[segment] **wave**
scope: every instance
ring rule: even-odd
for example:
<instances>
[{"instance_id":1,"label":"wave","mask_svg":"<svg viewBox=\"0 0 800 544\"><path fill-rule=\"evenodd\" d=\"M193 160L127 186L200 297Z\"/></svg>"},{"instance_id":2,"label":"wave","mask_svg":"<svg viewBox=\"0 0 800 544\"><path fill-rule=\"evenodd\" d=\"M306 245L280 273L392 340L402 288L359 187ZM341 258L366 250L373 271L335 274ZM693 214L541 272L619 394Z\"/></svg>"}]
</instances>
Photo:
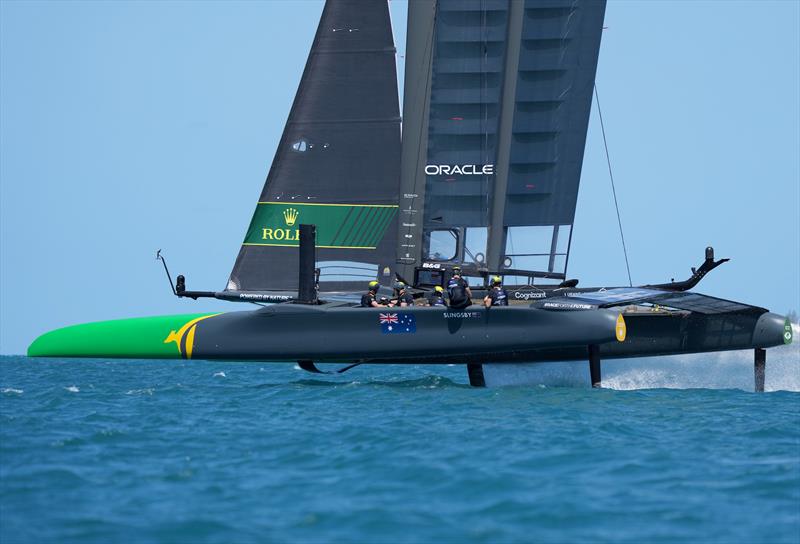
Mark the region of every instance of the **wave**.
<instances>
[{"instance_id":1,"label":"wave","mask_svg":"<svg viewBox=\"0 0 800 544\"><path fill-rule=\"evenodd\" d=\"M289 382L265 383L252 386L256 388L284 388L288 385L293 385L315 387L335 387L370 386L397 388L421 389L456 388L470 388L467 384L457 382L445 376L432 374L423 377L414 379L383 380L374 380L364 376L359 380L345 380L332 376L328 379L302 379Z\"/></svg>"},{"instance_id":2,"label":"wave","mask_svg":"<svg viewBox=\"0 0 800 544\"><path fill-rule=\"evenodd\" d=\"M154 388L147 388L143 389L136 389L128 390L125 395L147 395L152 396L154 393Z\"/></svg>"},{"instance_id":3,"label":"wave","mask_svg":"<svg viewBox=\"0 0 800 544\"><path fill-rule=\"evenodd\" d=\"M465 388L470 386L465 384L456 382L446 377L433 374L421 378L395 381L372 381L364 382L364 385L381 386L395 388L428 389L448 388L452 387L457 388Z\"/></svg>"}]
</instances>

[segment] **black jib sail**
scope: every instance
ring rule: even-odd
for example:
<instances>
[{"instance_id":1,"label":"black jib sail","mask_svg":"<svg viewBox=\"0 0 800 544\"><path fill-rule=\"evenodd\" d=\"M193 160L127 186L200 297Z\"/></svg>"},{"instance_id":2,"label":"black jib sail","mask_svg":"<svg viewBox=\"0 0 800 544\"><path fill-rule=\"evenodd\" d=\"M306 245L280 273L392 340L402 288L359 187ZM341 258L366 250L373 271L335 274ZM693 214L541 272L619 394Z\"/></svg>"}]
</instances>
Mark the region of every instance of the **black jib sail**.
<instances>
[{"instance_id":1,"label":"black jib sail","mask_svg":"<svg viewBox=\"0 0 800 544\"><path fill-rule=\"evenodd\" d=\"M526 283L533 277L565 278L605 7L605 0L438 0L435 4L410 2L406 77L398 255L405 275L424 262L461 263L478 270L505 272L507 283Z\"/></svg>"},{"instance_id":2,"label":"black jib sail","mask_svg":"<svg viewBox=\"0 0 800 544\"><path fill-rule=\"evenodd\" d=\"M395 56L388 6L384 0L327 0L293 105L264 187L226 288L230 291L295 291L298 285L298 225L313 224L317 227L317 266L320 270L320 291L359 291L368 280L378 279L386 283L392 279L395 257L399 179L400 125Z\"/></svg>"}]
</instances>

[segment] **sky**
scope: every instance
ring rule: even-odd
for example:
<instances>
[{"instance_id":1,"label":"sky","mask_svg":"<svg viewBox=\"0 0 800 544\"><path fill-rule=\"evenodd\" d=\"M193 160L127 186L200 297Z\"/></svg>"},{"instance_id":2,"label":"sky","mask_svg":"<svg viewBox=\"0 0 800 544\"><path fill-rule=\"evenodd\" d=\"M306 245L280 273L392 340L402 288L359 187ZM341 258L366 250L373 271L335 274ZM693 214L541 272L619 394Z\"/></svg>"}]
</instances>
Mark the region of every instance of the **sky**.
<instances>
[{"instance_id":1,"label":"sky","mask_svg":"<svg viewBox=\"0 0 800 544\"><path fill-rule=\"evenodd\" d=\"M250 305L173 298L155 252L162 249L174 274L186 274L188 289L223 290L280 138L323 6L320 1L170 2L24 2L1 0L0 5L0 354L20 354L36 336L53 328L90 321L152 315L248 309ZM704 247L714 245L718 257L733 259L702 280L698 292L762 306L781 313L800 309L800 1L651 1L609 1L599 60L597 81L634 285L684 279L703 259ZM590 121L568 273L588 286L626 285L627 278L595 103ZM401 81L404 61L406 2L390 1Z\"/></svg>"}]
</instances>

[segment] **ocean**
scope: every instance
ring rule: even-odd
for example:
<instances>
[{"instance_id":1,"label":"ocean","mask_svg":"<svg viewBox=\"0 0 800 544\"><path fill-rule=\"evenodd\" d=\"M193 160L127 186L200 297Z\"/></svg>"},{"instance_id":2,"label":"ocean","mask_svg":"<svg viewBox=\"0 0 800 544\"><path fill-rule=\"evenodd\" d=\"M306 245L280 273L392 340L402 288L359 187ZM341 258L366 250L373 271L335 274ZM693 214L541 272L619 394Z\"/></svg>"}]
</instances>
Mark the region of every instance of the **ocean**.
<instances>
[{"instance_id":1,"label":"ocean","mask_svg":"<svg viewBox=\"0 0 800 544\"><path fill-rule=\"evenodd\" d=\"M603 363L605 389L591 390L585 365L495 366L486 369L488 389L469 388L464 366L362 366L338 376L310 375L291 364L189 361L31 359L15 356L0 357L0 542L78 542L85 543L134 542L222 543L235 542L731 542L800 543L800 355L797 344L768 351L766 394L753 394L752 352Z\"/></svg>"}]
</instances>

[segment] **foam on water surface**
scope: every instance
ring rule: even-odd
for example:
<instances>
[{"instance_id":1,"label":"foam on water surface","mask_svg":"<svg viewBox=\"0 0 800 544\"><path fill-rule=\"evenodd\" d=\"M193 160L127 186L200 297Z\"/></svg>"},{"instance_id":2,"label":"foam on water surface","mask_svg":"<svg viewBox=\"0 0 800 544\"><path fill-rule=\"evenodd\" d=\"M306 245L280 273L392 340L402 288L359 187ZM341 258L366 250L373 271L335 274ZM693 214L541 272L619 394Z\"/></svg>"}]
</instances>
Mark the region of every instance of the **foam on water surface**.
<instances>
[{"instance_id":1,"label":"foam on water surface","mask_svg":"<svg viewBox=\"0 0 800 544\"><path fill-rule=\"evenodd\" d=\"M675 356L611 360L602 361L602 387L611 389L624 390L661 388L684 389L697 388L754 390L754 355L752 350ZM574 387L590 387L588 362L516 364L493 364L484 366L484 375L488 386L535 385ZM787 346L781 346L767 350L765 391L800 391L800 341Z\"/></svg>"}]
</instances>

